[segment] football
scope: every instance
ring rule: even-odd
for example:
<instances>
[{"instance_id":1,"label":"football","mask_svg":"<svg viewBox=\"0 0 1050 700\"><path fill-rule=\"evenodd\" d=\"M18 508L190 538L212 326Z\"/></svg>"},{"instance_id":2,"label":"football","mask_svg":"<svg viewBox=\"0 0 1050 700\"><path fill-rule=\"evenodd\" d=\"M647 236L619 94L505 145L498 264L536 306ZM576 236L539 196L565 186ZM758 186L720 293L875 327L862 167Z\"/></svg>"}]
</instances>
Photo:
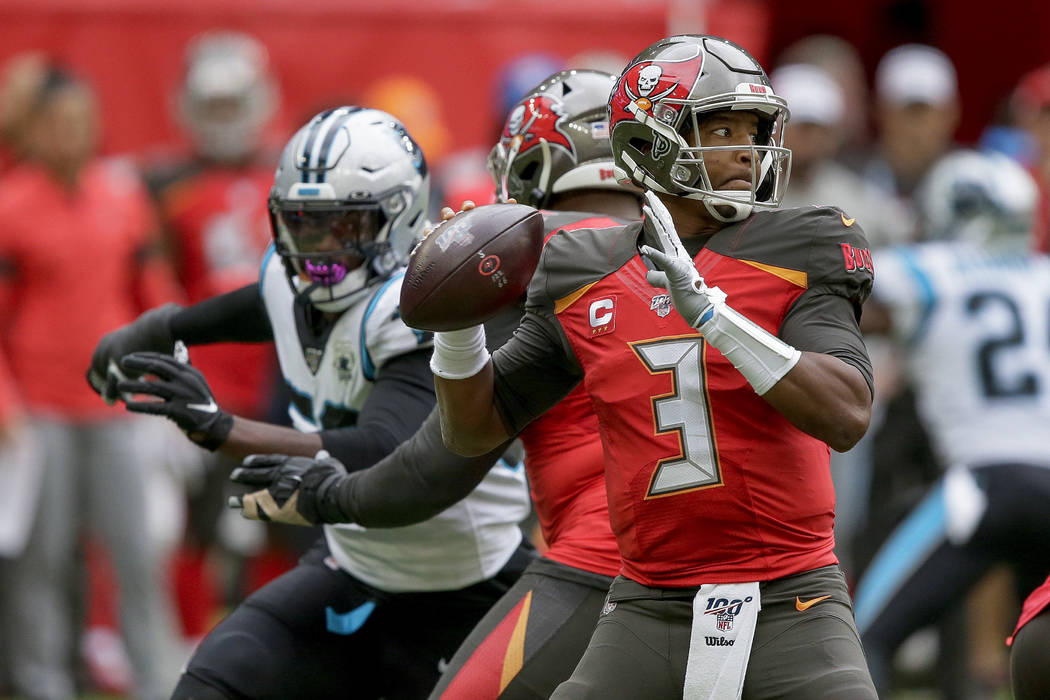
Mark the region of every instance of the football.
<instances>
[{"instance_id":1,"label":"football","mask_svg":"<svg viewBox=\"0 0 1050 700\"><path fill-rule=\"evenodd\" d=\"M492 204L461 212L439 225L413 249L401 289L400 311L403 321L410 327L421 330L443 331L460 329L486 321L503 309L518 301L526 291L542 250L544 227L542 215L532 207L516 204Z\"/></svg>"}]
</instances>

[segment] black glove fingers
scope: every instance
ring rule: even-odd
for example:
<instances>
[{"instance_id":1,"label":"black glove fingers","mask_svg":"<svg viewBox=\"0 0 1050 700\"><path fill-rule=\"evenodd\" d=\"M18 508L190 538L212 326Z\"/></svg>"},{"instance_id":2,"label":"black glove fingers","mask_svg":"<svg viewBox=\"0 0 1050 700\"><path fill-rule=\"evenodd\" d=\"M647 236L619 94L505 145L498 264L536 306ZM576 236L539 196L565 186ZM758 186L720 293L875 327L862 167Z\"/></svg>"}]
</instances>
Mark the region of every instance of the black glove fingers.
<instances>
[{"instance_id":1,"label":"black glove fingers","mask_svg":"<svg viewBox=\"0 0 1050 700\"><path fill-rule=\"evenodd\" d=\"M174 389L169 383L158 381L132 380L125 380L117 383L116 386L117 391L123 394L142 394L155 396L162 400L167 401L171 399L176 395Z\"/></svg>"},{"instance_id":2,"label":"black glove fingers","mask_svg":"<svg viewBox=\"0 0 1050 700\"><path fill-rule=\"evenodd\" d=\"M242 461L242 466L247 467L277 466L284 463L289 457L283 454L253 454L246 457Z\"/></svg>"},{"instance_id":3,"label":"black glove fingers","mask_svg":"<svg viewBox=\"0 0 1050 700\"><path fill-rule=\"evenodd\" d=\"M152 401L146 401L136 402L125 402L125 409L131 412L152 415L159 415L171 417L171 410L170 405L164 402Z\"/></svg>"},{"instance_id":4,"label":"black glove fingers","mask_svg":"<svg viewBox=\"0 0 1050 700\"><path fill-rule=\"evenodd\" d=\"M120 358L119 364L122 369L129 370L141 374L152 374L164 379L171 379L178 375L184 366L169 355L153 352L135 352Z\"/></svg>"},{"instance_id":5,"label":"black glove fingers","mask_svg":"<svg viewBox=\"0 0 1050 700\"><path fill-rule=\"evenodd\" d=\"M279 471L279 467L264 467L260 468L254 467L247 468L243 467L238 467L233 470L229 477L230 481L243 484L265 486L269 485L278 475Z\"/></svg>"}]
</instances>

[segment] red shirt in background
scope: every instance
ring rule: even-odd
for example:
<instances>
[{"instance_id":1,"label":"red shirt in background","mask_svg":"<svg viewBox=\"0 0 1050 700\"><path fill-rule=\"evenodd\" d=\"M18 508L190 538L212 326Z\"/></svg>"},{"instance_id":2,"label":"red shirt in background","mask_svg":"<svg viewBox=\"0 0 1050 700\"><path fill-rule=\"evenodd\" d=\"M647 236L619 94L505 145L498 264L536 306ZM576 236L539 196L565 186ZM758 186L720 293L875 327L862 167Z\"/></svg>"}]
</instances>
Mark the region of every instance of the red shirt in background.
<instances>
[{"instance_id":1,"label":"red shirt in background","mask_svg":"<svg viewBox=\"0 0 1050 700\"><path fill-rule=\"evenodd\" d=\"M156 189L156 196L164 223L172 240L178 278L192 304L258 282L261 261L272 238L267 207L268 194L273 182L273 166L260 164L238 168L208 167L203 169L190 167ZM204 374L220 405L239 416L259 417L264 410L276 363L273 347L265 344L216 344L196 347L192 351L193 364Z\"/></svg>"},{"instance_id":2,"label":"red shirt in background","mask_svg":"<svg viewBox=\"0 0 1050 700\"><path fill-rule=\"evenodd\" d=\"M145 309L180 298L168 265L156 252L156 223L148 196L134 171L118 161L100 160L85 167L76 190L66 189L41 167L31 164L18 165L0 179L0 259L5 263L5 294L0 310L0 343L20 397L29 411L54 414L78 421L126 416L122 407L107 407L91 389L84 378L94 349L101 335L133 320Z\"/></svg>"}]
</instances>

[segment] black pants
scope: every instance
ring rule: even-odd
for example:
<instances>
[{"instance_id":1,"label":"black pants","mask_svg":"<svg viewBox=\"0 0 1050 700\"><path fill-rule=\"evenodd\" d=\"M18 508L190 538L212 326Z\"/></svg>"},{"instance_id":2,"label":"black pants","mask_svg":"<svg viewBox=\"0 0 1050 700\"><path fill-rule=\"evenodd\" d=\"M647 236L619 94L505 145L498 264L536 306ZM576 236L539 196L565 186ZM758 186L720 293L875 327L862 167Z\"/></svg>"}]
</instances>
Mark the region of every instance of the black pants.
<instances>
[{"instance_id":1,"label":"black pants","mask_svg":"<svg viewBox=\"0 0 1050 700\"><path fill-rule=\"evenodd\" d=\"M335 566L323 539L300 562L298 566L251 595L207 636L191 658L173 697L179 700L220 697L282 700L355 697L415 700L426 697L456 649L489 608L512 586L536 554L524 543L495 577L460 590L422 593L388 593L372 588Z\"/></svg>"},{"instance_id":2,"label":"black pants","mask_svg":"<svg viewBox=\"0 0 1050 700\"><path fill-rule=\"evenodd\" d=\"M1020 591L1027 593L1043 582L1050 567L1050 506L1050 468L1029 465L1003 464L974 469L974 479L988 502L975 530L966 542L951 542L947 537L947 498L940 483L887 540L857 585L855 604L857 620L873 676L881 693L891 686L891 661L896 648L913 632L940 619L960 602L989 569L999 563L1011 564Z\"/></svg>"}]
</instances>

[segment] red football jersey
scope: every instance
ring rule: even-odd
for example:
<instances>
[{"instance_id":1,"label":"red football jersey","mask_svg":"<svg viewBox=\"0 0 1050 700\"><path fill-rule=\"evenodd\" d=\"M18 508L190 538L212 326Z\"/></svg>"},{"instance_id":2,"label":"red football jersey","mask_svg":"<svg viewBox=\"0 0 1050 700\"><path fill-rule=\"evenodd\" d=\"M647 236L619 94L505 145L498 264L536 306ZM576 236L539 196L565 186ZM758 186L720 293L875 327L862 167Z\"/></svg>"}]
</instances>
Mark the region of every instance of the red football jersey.
<instances>
[{"instance_id":1,"label":"red football jersey","mask_svg":"<svg viewBox=\"0 0 1050 700\"><path fill-rule=\"evenodd\" d=\"M1045 610L1050 603L1050 576L1028 596L1024 602L1021 614L1013 632L1006 640L1006 645L1012 645L1015 637L1025 625Z\"/></svg>"},{"instance_id":2,"label":"red football jersey","mask_svg":"<svg viewBox=\"0 0 1050 700\"><path fill-rule=\"evenodd\" d=\"M580 375L597 414L604 444L610 512L627 576L648 586L683 587L704 583L769 580L835 563L833 534L834 502L827 445L797 429L753 391L737 370L674 312L666 291L649 286L637 248L641 226L553 236L530 288L529 313L514 340L496 354L496 372L514 383L515 392L502 387L497 396L505 418L512 427L528 421L532 410L543 410L543 396L530 405L521 368L535 365L532 394L552 393ZM803 350L828 352L856 365L870 379L871 371L857 324L857 309L870 290L872 273L864 255L859 266L853 252L868 249L860 229L837 210L808 208L760 213L713 235L694 260L709 284L720 286L736 311Z\"/></svg>"},{"instance_id":3,"label":"red football jersey","mask_svg":"<svg viewBox=\"0 0 1050 700\"><path fill-rule=\"evenodd\" d=\"M604 469L604 455L597 419L586 391L579 386L556 406L528 426L520 435L526 451L526 464L533 504L548 548L545 556L566 565L608 576L615 576L621 571L621 558L610 524ZM548 233L622 225L621 221L601 217L580 218L580 214L544 212Z\"/></svg>"}]
</instances>

